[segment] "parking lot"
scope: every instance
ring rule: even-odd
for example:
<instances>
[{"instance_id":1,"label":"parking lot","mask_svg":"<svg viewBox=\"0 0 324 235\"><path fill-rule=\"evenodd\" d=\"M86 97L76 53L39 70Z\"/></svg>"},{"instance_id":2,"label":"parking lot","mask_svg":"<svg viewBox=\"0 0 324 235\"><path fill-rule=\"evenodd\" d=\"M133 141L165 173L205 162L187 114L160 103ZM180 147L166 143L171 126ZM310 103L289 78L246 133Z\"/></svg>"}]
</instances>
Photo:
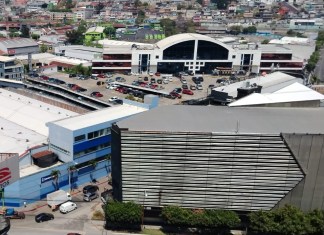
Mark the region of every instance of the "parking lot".
<instances>
[{"instance_id":1,"label":"parking lot","mask_svg":"<svg viewBox=\"0 0 324 235\"><path fill-rule=\"evenodd\" d=\"M81 92L85 95L89 95L94 92L99 92L104 96L95 98L107 102L112 97L124 98L129 94L125 94L112 89L106 89L107 85L106 81L110 79L115 81L116 77L122 77L126 81L121 83L131 85L135 81L142 81L149 84L152 78L155 78L155 84L158 88L159 91L168 93L172 92L176 88L182 88L182 83L180 78L172 76L172 80L167 83L162 82L161 84L156 83L163 78L163 73L159 76L139 75L133 75L115 74L110 78L99 78L96 80L91 78L84 80L79 79L75 77L70 78L68 74L62 73L54 73L47 76L63 80L67 83L61 86L67 86L67 84L76 84L81 87L87 89L87 91ZM202 88L201 90L192 90L193 95L187 94L181 94L181 98L172 99L164 97L161 97L160 101L160 105L178 104L186 100L197 99L206 97L212 90L208 88L211 84L216 87L222 85L216 82L216 81L221 78L228 80L229 76L198 75L203 77L204 82L201 82ZM193 81L192 76L184 76L187 82L188 88L192 87L196 85ZM139 101L143 101L139 98L135 97ZM137 87L141 88L140 86Z\"/></svg>"}]
</instances>

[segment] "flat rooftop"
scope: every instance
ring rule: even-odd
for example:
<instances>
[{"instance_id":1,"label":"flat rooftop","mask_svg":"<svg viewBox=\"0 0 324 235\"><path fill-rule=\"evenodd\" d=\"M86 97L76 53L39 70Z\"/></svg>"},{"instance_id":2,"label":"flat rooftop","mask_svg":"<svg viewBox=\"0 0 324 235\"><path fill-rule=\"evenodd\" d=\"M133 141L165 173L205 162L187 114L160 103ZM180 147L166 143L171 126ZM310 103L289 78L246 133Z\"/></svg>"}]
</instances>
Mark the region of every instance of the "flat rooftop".
<instances>
[{"instance_id":1,"label":"flat rooftop","mask_svg":"<svg viewBox=\"0 0 324 235\"><path fill-rule=\"evenodd\" d=\"M262 86L262 90L261 93L269 93L273 92L293 83L297 82L301 83L303 79L299 79L290 75L280 72L273 72L275 73L268 74L264 76L259 76L255 78L249 79L231 84L223 86L218 87L213 89L214 90L228 93L229 96L236 97L237 95L237 88L245 87L246 82L250 82L250 84L254 84L255 83L258 85Z\"/></svg>"},{"instance_id":2,"label":"flat rooftop","mask_svg":"<svg viewBox=\"0 0 324 235\"><path fill-rule=\"evenodd\" d=\"M58 162L57 163L49 167L45 168L38 167L37 165L31 165L24 167L20 168L20 177L24 177L35 173L40 173L38 172L43 171L47 169L56 167L63 164L64 163Z\"/></svg>"},{"instance_id":3,"label":"flat rooftop","mask_svg":"<svg viewBox=\"0 0 324 235\"><path fill-rule=\"evenodd\" d=\"M292 133L324 134L324 108L264 108L250 107L238 108L219 106L207 106L173 105L171 106L162 106L121 121L117 123L118 127L136 131L155 131L178 132L192 132L244 134L269 134Z\"/></svg>"},{"instance_id":4,"label":"flat rooftop","mask_svg":"<svg viewBox=\"0 0 324 235\"><path fill-rule=\"evenodd\" d=\"M46 103L23 96L5 89L0 89L0 100L1 104L0 115L0 152L6 152L23 153L27 148L44 143L47 143L48 133L48 129L45 122L61 119L71 116L79 115L78 114Z\"/></svg>"},{"instance_id":5,"label":"flat rooftop","mask_svg":"<svg viewBox=\"0 0 324 235\"><path fill-rule=\"evenodd\" d=\"M81 129L90 126L95 125L109 121L117 121L128 116L134 115L148 110L148 109L132 105L127 104L123 104L123 105L112 107L107 108L96 111L91 112L73 117L67 118L52 122L55 124L65 128L71 130L71 131Z\"/></svg>"}]
</instances>

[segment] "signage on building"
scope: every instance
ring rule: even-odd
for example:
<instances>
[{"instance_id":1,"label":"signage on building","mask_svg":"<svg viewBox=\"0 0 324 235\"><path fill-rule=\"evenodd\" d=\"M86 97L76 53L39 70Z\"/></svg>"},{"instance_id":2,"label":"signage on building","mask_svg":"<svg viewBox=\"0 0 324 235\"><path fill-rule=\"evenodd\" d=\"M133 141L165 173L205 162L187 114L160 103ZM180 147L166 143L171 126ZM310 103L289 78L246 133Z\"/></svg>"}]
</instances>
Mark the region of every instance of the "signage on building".
<instances>
[{"instance_id":1,"label":"signage on building","mask_svg":"<svg viewBox=\"0 0 324 235\"><path fill-rule=\"evenodd\" d=\"M11 55L15 54L15 49L9 49L7 50L9 55Z\"/></svg>"},{"instance_id":2,"label":"signage on building","mask_svg":"<svg viewBox=\"0 0 324 235\"><path fill-rule=\"evenodd\" d=\"M53 180L53 176L51 175L46 175L48 176L41 177L41 183L45 183L45 182Z\"/></svg>"},{"instance_id":3,"label":"signage on building","mask_svg":"<svg viewBox=\"0 0 324 235\"><path fill-rule=\"evenodd\" d=\"M0 154L2 161L0 164L0 189L2 189L11 184L19 180L19 158L18 154Z\"/></svg>"}]
</instances>

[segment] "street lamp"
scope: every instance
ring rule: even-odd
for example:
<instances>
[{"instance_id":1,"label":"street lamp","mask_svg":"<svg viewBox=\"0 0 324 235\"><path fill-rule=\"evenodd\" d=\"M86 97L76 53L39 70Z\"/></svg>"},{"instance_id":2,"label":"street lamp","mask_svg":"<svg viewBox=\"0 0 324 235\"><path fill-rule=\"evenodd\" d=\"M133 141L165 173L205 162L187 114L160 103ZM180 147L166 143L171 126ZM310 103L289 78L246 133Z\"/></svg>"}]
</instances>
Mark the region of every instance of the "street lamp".
<instances>
[{"instance_id":1,"label":"street lamp","mask_svg":"<svg viewBox=\"0 0 324 235\"><path fill-rule=\"evenodd\" d=\"M144 212L145 200L148 195L145 189L144 192L143 204L142 219L142 227L141 225L143 231L144 225Z\"/></svg>"}]
</instances>

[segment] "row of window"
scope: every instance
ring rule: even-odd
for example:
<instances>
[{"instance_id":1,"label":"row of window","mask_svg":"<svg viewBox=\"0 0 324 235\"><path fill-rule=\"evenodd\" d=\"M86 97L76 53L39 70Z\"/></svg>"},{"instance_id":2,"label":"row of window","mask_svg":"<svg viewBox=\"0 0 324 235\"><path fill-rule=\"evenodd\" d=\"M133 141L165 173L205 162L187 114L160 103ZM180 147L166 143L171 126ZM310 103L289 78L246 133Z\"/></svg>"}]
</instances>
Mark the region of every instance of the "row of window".
<instances>
[{"instance_id":1,"label":"row of window","mask_svg":"<svg viewBox=\"0 0 324 235\"><path fill-rule=\"evenodd\" d=\"M87 139L89 140L97 138L102 136L109 135L111 132L110 128L106 128L92 132L88 133L87 135ZM84 134L74 137L74 142L78 142L86 140L86 134Z\"/></svg>"},{"instance_id":2,"label":"row of window","mask_svg":"<svg viewBox=\"0 0 324 235\"><path fill-rule=\"evenodd\" d=\"M91 153L107 148L111 146L111 144L112 143L108 142L106 143L92 147L89 148L81 151L79 152L75 152L74 154L74 158L78 158Z\"/></svg>"}]
</instances>

